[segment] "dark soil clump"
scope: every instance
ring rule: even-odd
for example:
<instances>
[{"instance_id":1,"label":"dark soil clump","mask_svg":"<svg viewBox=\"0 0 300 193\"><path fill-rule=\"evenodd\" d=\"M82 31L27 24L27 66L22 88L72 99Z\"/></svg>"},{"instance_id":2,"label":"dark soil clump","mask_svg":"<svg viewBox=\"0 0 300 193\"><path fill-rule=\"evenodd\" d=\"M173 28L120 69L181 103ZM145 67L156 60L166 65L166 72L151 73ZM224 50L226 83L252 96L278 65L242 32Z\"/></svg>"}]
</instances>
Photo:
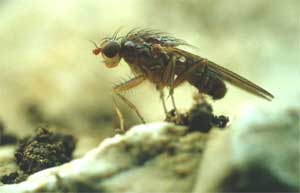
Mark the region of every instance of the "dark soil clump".
<instances>
[{"instance_id":1,"label":"dark soil clump","mask_svg":"<svg viewBox=\"0 0 300 193\"><path fill-rule=\"evenodd\" d=\"M18 140L17 136L14 135L9 133L6 133L4 129L4 125L0 120L0 145L8 145L15 144L19 141Z\"/></svg>"},{"instance_id":2,"label":"dark soil clump","mask_svg":"<svg viewBox=\"0 0 300 193\"><path fill-rule=\"evenodd\" d=\"M20 142L20 144L15 153L16 162L20 170L9 174L3 175L0 179L2 183L7 184L17 183L25 180L29 175L44 169L60 165L69 161L72 159L72 155L75 148L76 141L73 136L56 133L51 132L43 128L39 128L36 133L34 137L28 137Z\"/></svg>"},{"instance_id":3,"label":"dark soil clump","mask_svg":"<svg viewBox=\"0 0 300 193\"><path fill-rule=\"evenodd\" d=\"M187 112L185 113L181 113L177 114L174 110L171 110L167 116L165 121L170 122L172 122L178 125L183 125L188 126L190 132L191 131L209 132L212 127L225 128L229 120L229 118L223 115L219 116L214 115L212 106L206 101L201 98L202 99L196 98L195 97L196 104L194 104L192 108Z\"/></svg>"},{"instance_id":4,"label":"dark soil clump","mask_svg":"<svg viewBox=\"0 0 300 193\"><path fill-rule=\"evenodd\" d=\"M1 178L1 182L5 184L13 184L21 182L27 179L28 175L28 174L21 173L17 172L12 172L12 173L5 175L4 174Z\"/></svg>"},{"instance_id":5,"label":"dark soil clump","mask_svg":"<svg viewBox=\"0 0 300 193\"><path fill-rule=\"evenodd\" d=\"M21 143L15 154L16 161L20 169L26 173L31 174L44 169L51 167L60 165L71 160L72 158L72 154L75 148L75 140L73 136L69 135L65 135L51 132L44 128L40 128L35 136L24 140Z\"/></svg>"}]
</instances>

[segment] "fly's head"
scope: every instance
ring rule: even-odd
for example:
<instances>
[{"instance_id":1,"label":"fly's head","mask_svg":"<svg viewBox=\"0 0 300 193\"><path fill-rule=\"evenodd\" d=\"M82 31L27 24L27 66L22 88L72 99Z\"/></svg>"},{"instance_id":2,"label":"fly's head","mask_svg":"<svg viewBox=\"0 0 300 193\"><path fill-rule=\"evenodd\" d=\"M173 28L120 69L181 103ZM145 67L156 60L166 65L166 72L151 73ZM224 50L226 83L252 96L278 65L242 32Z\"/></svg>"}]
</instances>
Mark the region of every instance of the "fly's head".
<instances>
[{"instance_id":1,"label":"fly's head","mask_svg":"<svg viewBox=\"0 0 300 193\"><path fill-rule=\"evenodd\" d=\"M93 53L98 56L101 52L101 55L106 66L106 67L111 68L116 67L119 63L121 59L120 53L121 49L121 45L120 44L117 40L111 39L107 39L102 42L99 47L94 43L96 47L97 48L93 49Z\"/></svg>"}]
</instances>

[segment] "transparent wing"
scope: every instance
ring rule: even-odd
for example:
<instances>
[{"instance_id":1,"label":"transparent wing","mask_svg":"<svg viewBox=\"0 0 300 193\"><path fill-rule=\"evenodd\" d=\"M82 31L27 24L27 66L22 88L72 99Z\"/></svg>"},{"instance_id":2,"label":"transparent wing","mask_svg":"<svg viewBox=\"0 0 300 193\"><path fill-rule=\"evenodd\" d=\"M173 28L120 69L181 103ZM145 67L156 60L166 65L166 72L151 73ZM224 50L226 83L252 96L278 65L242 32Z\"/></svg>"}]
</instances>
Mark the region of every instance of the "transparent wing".
<instances>
[{"instance_id":1,"label":"transparent wing","mask_svg":"<svg viewBox=\"0 0 300 193\"><path fill-rule=\"evenodd\" d=\"M179 56L183 56L193 61L193 65L194 67L196 63L197 68L204 69L202 68L207 67L207 70L211 71L217 75L223 80L246 91L255 95L263 98L270 101L275 97L272 94L261 87L241 76L217 64L213 62L201 57L197 55L192 54L183 50L176 48L170 48L172 49L168 49L169 53L175 53ZM196 68L195 71L190 72L192 73L198 70ZM191 66L187 68L195 68Z\"/></svg>"},{"instance_id":2,"label":"transparent wing","mask_svg":"<svg viewBox=\"0 0 300 193\"><path fill-rule=\"evenodd\" d=\"M270 100L274 98L274 96L270 93L264 89L250 81L243 77L221 66L214 63L215 62L208 61L208 69L219 75L223 80L228 82L233 85L238 87L253 94L266 99L270 101Z\"/></svg>"}]
</instances>

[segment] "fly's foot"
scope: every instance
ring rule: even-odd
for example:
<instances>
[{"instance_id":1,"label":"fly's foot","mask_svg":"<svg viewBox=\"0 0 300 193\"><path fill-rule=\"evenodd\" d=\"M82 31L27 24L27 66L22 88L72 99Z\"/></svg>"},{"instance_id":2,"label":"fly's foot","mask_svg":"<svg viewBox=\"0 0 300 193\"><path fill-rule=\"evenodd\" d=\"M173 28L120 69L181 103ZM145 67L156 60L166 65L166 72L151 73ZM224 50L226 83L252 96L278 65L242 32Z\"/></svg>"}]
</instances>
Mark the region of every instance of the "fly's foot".
<instances>
[{"instance_id":1,"label":"fly's foot","mask_svg":"<svg viewBox=\"0 0 300 193\"><path fill-rule=\"evenodd\" d=\"M127 130L118 128L114 129L115 134L125 134Z\"/></svg>"},{"instance_id":2,"label":"fly's foot","mask_svg":"<svg viewBox=\"0 0 300 193\"><path fill-rule=\"evenodd\" d=\"M166 116L165 121L175 123L177 125L187 125L188 123L188 113L181 113L177 111L179 110L173 109L171 111L167 112Z\"/></svg>"}]
</instances>

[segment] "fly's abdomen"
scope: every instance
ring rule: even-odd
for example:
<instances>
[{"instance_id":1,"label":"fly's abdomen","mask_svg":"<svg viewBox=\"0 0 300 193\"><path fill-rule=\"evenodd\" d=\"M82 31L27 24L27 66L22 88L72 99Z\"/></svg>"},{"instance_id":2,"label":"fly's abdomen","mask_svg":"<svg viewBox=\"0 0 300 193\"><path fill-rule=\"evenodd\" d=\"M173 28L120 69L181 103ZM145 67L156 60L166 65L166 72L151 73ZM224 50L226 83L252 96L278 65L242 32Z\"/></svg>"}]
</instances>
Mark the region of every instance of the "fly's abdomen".
<instances>
[{"instance_id":1,"label":"fly's abdomen","mask_svg":"<svg viewBox=\"0 0 300 193\"><path fill-rule=\"evenodd\" d=\"M193 73L187 80L188 82L197 88L200 93L204 93L209 95L214 99L220 99L224 97L226 93L227 89L225 84L223 80L216 74L213 72L212 72L205 70L205 71L197 73L198 72Z\"/></svg>"}]
</instances>

